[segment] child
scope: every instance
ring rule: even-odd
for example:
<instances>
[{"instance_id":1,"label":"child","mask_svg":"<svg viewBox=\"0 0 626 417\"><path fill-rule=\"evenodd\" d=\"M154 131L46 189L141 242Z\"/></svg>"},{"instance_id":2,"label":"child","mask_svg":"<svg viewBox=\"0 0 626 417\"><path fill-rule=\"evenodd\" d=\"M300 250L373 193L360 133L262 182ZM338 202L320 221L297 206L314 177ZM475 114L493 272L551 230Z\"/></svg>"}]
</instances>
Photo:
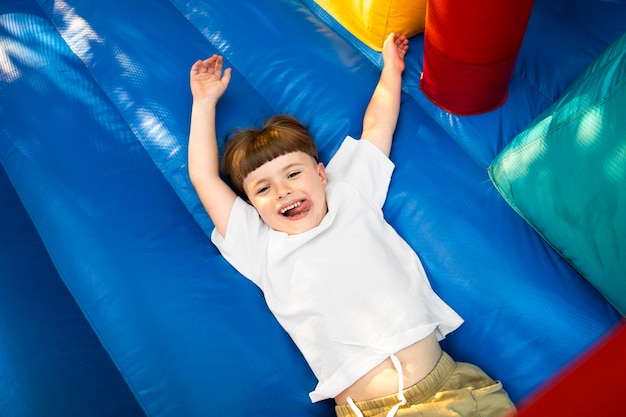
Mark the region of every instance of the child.
<instances>
[{"instance_id":1,"label":"child","mask_svg":"<svg viewBox=\"0 0 626 417\"><path fill-rule=\"evenodd\" d=\"M384 68L364 116L361 140L347 137L326 168L319 162L315 144L306 127L291 116L272 116L262 128L237 131L228 143L221 164L237 193L220 178L215 123L216 104L230 83L231 69L223 70L223 58L216 55L192 65L190 82L193 99L189 144L189 176L215 227L211 239L229 263L263 290L269 308L300 349L320 383L310 395L312 402L334 397L338 416L430 415L499 416L514 408L502 386L473 365L455 362L440 349L439 341L462 324L462 319L433 292L417 255L384 219L382 210L394 165L388 158L400 108L401 80L408 43L404 35L390 34L383 45Z\"/></svg>"}]
</instances>

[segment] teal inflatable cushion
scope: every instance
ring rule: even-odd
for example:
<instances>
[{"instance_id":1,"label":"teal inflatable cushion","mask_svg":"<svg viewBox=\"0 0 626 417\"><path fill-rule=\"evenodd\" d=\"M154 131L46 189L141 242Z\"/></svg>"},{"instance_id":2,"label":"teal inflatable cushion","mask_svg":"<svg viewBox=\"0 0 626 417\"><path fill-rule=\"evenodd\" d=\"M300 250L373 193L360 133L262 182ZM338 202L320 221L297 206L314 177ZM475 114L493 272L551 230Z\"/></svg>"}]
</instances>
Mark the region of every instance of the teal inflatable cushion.
<instances>
[{"instance_id":1,"label":"teal inflatable cushion","mask_svg":"<svg viewBox=\"0 0 626 417\"><path fill-rule=\"evenodd\" d=\"M571 85L560 99L544 112L514 139L496 158L489 167L490 178L507 202L527 221L622 313L626 313L626 32L608 47Z\"/></svg>"}]
</instances>

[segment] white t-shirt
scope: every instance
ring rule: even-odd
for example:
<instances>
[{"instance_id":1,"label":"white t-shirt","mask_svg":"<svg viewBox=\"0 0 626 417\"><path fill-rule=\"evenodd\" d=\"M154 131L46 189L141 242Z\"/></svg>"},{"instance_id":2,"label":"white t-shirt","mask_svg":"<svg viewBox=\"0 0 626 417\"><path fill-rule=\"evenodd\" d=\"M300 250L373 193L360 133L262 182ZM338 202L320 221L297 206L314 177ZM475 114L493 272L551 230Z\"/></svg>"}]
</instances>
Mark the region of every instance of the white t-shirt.
<instances>
[{"instance_id":1,"label":"white t-shirt","mask_svg":"<svg viewBox=\"0 0 626 417\"><path fill-rule=\"evenodd\" d=\"M326 189L328 212L319 226L300 234L291 235L271 229L263 222L254 208L238 198L228 219L226 240L214 229L211 239L225 258L242 274L261 288L269 308L300 350L320 383L310 395L312 402L335 397L388 357L436 331L439 340L461 325L463 320L433 292L417 254L412 249L384 219L382 210L394 165L374 144L347 137L327 167L328 185Z\"/></svg>"}]
</instances>

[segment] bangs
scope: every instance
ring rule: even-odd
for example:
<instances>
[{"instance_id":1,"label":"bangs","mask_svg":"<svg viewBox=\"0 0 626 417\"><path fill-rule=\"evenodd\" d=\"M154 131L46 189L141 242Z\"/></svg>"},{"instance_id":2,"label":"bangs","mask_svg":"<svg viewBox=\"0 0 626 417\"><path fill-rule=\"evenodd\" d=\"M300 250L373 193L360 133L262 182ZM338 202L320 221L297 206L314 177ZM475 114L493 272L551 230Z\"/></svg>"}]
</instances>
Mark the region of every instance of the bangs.
<instances>
[{"instance_id":1,"label":"bangs","mask_svg":"<svg viewBox=\"0 0 626 417\"><path fill-rule=\"evenodd\" d=\"M274 130L264 132L248 142L247 146L241 149L239 157L239 169L241 170L242 180L250 173L264 164L288 153L297 152L302 150L302 143L294 138L279 137L279 133Z\"/></svg>"}]
</instances>

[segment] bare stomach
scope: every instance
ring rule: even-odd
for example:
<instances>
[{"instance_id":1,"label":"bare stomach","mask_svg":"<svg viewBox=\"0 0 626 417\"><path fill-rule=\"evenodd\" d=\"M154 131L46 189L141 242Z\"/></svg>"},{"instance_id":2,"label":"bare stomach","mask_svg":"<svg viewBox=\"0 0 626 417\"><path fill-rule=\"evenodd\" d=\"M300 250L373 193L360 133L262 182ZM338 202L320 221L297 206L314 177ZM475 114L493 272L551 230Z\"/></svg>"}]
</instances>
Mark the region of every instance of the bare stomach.
<instances>
[{"instance_id":1,"label":"bare stomach","mask_svg":"<svg viewBox=\"0 0 626 417\"><path fill-rule=\"evenodd\" d=\"M396 393L399 387L398 373L394 367L391 358L387 359L367 373L335 398L335 402L339 405L347 403L346 397L351 397L355 402L369 400ZM402 365L404 386L407 388L417 383L430 373L440 358L442 353L441 348L434 332L425 338L403 349L395 354Z\"/></svg>"}]
</instances>

